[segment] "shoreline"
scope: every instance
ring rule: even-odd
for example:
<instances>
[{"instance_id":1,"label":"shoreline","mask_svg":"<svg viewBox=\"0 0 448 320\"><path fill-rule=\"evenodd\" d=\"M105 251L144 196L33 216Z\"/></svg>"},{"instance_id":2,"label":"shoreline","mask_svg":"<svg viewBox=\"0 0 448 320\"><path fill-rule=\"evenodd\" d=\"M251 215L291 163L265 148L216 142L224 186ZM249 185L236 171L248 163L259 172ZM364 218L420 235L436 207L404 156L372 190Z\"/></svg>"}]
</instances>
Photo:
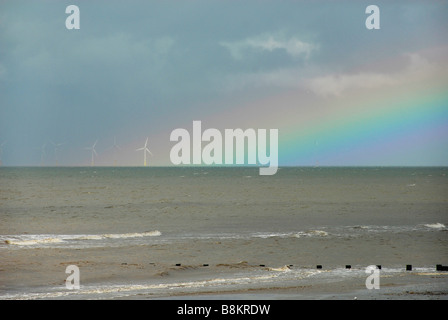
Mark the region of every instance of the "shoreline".
<instances>
[{"instance_id":1,"label":"shoreline","mask_svg":"<svg viewBox=\"0 0 448 320\"><path fill-rule=\"evenodd\" d=\"M1 281L0 300L42 299L47 300L109 299L114 300L354 300L448 300L448 272L436 271L435 267L425 268L414 267L413 271L407 271L403 268L388 268L383 265L379 279L380 289L366 289L366 280L369 275L364 267L354 266L349 271L341 267L331 269L319 270L304 267L280 268L262 267L244 262L229 264L214 264L206 267L189 265L176 266L172 265L139 264L130 262L107 267L104 263L98 263L77 260L54 265L60 258L55 256L51 259L45 259L46 266L34 264L17 266L10 261L8 271L3 264L1 272L9 277L9 283ZM71 263L78 263L81 271L81 287L77 290L68 290L65 285L67 275L63 270ZM57 273L57 279L53 276Z\"/></svg>"}]
</instances>

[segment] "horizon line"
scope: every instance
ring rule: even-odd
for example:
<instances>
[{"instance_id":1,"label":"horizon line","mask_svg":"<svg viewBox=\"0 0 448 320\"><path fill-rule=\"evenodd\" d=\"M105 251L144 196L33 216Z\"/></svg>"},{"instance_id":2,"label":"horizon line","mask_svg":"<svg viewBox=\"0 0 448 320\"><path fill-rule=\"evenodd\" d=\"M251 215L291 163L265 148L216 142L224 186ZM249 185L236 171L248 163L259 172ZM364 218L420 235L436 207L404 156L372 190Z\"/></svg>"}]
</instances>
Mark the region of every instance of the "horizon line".
<instances>
[{"instance_id":1,"label":"horizon line","mask_svg":"<svg viewBox=\"0 0 448 320\"><path fill-rule=\"evenodd\" d=\"M267 166L249 165L162 165L140 166L98 165L99 166L83 165L57 165L59 166L51 165L46 166L38 165L0 165L0 168L93 168L91 169L98 168L255 168L253 169L260 168ZM312 165L279 165L278 168L326 168L448 168L448 165L318 165L320 166Z\"/></svg>"}]
</instances>

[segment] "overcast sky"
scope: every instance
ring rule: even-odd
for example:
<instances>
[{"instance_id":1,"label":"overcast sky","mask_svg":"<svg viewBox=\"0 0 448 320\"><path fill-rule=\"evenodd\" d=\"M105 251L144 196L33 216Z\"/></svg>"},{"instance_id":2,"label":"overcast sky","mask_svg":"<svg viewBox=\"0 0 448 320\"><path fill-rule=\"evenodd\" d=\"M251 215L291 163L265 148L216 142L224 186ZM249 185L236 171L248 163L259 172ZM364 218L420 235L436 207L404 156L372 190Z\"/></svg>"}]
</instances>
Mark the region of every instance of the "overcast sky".
<instances>
[{"instance_id":1,"label":"overcast sky","mask_svg":"<svg viewBox=\"0 0 448 320\"><path fill-rule=\"evenodd\" d=\"M59 165L90 165L90 151L85 149L97 140L98 164L111 165L113 156L123 165L141 165L142 154L135 151L149 137L153 164L169 165L170 131L179 127L191 128L192 120L209 120L208 124L227 129L240 125L279 128L280 149L282 145L282 133L295 126L292 118L279 116L278 102L286 95L294 95L297 126L318 109L310 107L321 101L338 106L337 113L344 114L344 104L331 102L350 88L369 91L376 98L386 88L413 79L413 91L428 82L447 86L448 1L442 1L190 1L87 1L1 0L0 5L0 139L3 165L50 165L55 165L56 157L53 143L64 143L57 154ZM448 165L447 153L419 159L419 149L407 154L389 154L375 161L347 162L343 156L323 158L321 164L335 165L356 164ZM68 30L65 26L66 6L76 4L80 10L80 30ZM371 3L380 7L380 30L367 30L365 9ZM280 153L279 164L298 165L315 163L315 158L283 161ZM440 142L431 151L446 147L447 131L439 133ZM114 137L122 150L112 156ZM441 126L447 128L448 119L444 118Z\"/></svg>"}]
</instances>

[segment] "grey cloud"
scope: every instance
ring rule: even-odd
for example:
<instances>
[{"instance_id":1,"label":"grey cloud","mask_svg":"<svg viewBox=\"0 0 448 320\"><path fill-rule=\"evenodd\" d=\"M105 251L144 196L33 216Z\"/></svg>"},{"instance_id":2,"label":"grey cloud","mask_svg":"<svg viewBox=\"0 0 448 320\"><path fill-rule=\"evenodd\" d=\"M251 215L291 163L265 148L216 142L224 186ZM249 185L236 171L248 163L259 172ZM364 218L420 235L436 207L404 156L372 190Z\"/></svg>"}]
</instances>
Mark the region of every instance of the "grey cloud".
<instances>
[{"instance_id":1,"label":"grey cloud","mask_svg":"<svg viewBox=\"0 0 448 320\"><path fill-rule=\"evenodd\" d=\"M243 40L232 42L227 42L223 41L219 44L228 49L231 55L235 59L240 60L248 55L250 56L253 51L258 52L272 52L276 50L283 50L291 57L308 59L313 51L317 50L318 46L312 43L306 42L301 40L296 37L289 37L273 34L263 34L256 36L247 38Z\"/></svg>"}]
</instances>

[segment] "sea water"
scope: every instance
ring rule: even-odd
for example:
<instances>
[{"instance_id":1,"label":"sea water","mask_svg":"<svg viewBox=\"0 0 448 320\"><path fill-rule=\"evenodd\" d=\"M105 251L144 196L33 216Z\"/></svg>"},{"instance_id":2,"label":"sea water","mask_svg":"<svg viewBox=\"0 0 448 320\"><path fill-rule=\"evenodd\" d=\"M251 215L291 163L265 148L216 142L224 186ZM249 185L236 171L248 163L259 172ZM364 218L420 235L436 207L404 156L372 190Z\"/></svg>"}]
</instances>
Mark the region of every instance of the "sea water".
<instances>
[{"instance_id":1,"label":"sea water","mask_svg":"<svg viewBox=\"0 0 448 320\"><path fill-rule=\"evenodd\" d=\"M342 283L350 282L350 290L366 290L365 283L367 265L381 265L382 280L403 275L395 285L406 286L407 282L433 286L446 293L447 277L435 271L435 264L448 264L448 168L424 168L352 167L340 168L284 167L272 176L259 176L258 168L168 167L129 168L121 167L93 167L15 168L1 167L0 175L0 299L131 298L156 298L221 294L263 293L267 297L280 290L284 297L306 298L308 293L325 297L328 288L324 285L332 282L331 292L338 293ZM65 271L70 264L80 269L80 290L67 290L65 283L68 276ZM407 264L414 265L411 273L404 270Z\"/></svg>"}]
</instances>

